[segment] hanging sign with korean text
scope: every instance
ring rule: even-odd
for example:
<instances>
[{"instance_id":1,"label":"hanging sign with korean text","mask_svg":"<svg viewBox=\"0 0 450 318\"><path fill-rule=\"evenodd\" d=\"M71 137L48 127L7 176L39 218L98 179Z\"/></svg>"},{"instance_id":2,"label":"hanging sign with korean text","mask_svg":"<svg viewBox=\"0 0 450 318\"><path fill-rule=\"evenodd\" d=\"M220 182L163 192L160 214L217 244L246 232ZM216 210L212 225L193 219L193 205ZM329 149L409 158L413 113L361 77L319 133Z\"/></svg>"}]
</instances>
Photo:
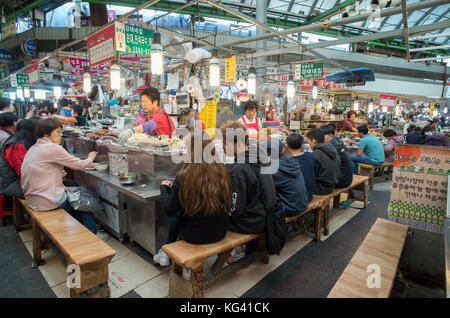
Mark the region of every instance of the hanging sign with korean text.
<instances>
[{"instance_id":1,"label":"hanging sign with korean text","mask_svg":"<svg viewBox=\"0 0 450 318\"><path fill-rule=\"evenodd\" d=\"M309 63L301 64L301 77L304 79L313 79L322 78L323 74L323 65L322 61L317 63Z\"/></svg>"},{"instance_id":2,"label":"hanging sign with korean text","mask_svg":"<svg viewBox=\"0 0 450 318\"><path fill-rule=\"evenodd\" d=\"M151 55L151 47L153 39L153 31L148 30L140 27L125 24L124 30L125 48L124 52L137 54L149 56Z\"/></svg>"},{"instance_id":3,"label":"hanging sign with korean text","mask_svg":"<svg viewBox=\"0 0 450 318\"><path fill-rule=\"evenodd\" d=\"M216 125L217 115L217 104L218 104L217 100L206 100L205 103L205 108L204 106L198 117L202 120L205 127L206 132L212 137L210 138L214 138Z\"/></svg>"},{"instance_id":4,"label":"hanging sign with korean text","mask_svg":"<svg viewBox=\"0 0 450 318\"><path fill-rule=\"evenodd\" d=\"M29 84L33 84L39 82L39 76L38 63L36 63L27 68L27 72L29 77Z\"/></svg>"},{"instance_id":5,"label":"hanging sign with korean text","mask_svg":"<svg viewBox=\"0 0 450 318\"><path fill-rule=\"evenodd\" d=\"M236 58L235 56L231 56L233 57L226 58L225 65L225 82L230 83L232 83L236 81Z\"/></svg>"},{"instance_id":6,"label":"hanging sign with korean text","mask_svg":"<svg viewBox=\"0 0 450 318\"><path fill-rule=\"evenodd\" d=\"M387 95L380 94L380 105L383 106L390 107L394 107L395 105L396 99L397 101L397 96Z\"/></svg>"},{"instance_id":7,"label":"hanging sign with korean text","mask_svg":"<svg viewBox=\"0 0 450 318\"><path fill-rule=\"evenodd\" d=\"M444 221L446 217L448 182L448 177L450 174L450 149L446 147L438 147L422 145L406 145L402 146L396 146L394 158L394 168L391 195L391 200L388 209L388 215L390 220L412 227L424 230L442 233L444 228Z\"/></svg>"},{"instance_id":8,"label":"hanging sign with korean text","mask_svg":"<svg viewBox=\"0 0 450 318\"><path fill-rule=\"evenodd\" d=\"M1 40L3 40L9 37L16 35L16 23L15 18L10 21L2 25L1 32Z\"/></svg>"},{"instance_id":9,"label":"hanging sign with korean text","mask_svg":"<svg viewBox=\"0 0 450 318\"><path fill-rule=\"evenodd\" d=\"M88 43L90 66L93 67L103 63L108 62L114 59L115 55L114 44L114 40L115 30L113 24L102 31L96 34L88 39Z\"/></svg>"},{"instance_id":10,"label":"hanging sign with korean text","mask_svg":"<svg viewBox=\"0 0 450 318\"><path fill-rule=\"evenodd\" d=\"M343 109L352 107L351 106L352 100L352 94L336 94L335 97L335 108L343 108Z\"/></svg>"},{"instance_id":11,"label":"hanging sign with korean text","mask_svg":"<svg viewBox=\"0 0 450 318\"><path fill-rule=\"evenodd\" d=\"M7 77L7 73L6 66L0 66L0 80L1 80Z\"/></svg>"},{"instance_id":12,"label":"hanging sign with korean text","mask_svg":"<svg viewBox=\"0 0 450 318\"><path fill-rule=\"evenodd\" d=\"M25 74L16 74L17 82L17 87L29 87L29 76Z\"/></svg>"}]
</instances>

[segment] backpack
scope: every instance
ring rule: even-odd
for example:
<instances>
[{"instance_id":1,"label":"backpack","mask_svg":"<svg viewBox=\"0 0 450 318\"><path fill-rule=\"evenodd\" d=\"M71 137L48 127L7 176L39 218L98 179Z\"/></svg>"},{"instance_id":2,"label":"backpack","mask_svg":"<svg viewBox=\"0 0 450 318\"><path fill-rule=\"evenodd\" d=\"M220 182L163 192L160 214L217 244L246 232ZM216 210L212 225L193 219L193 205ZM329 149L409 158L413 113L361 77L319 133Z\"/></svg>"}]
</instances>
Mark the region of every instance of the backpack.
<instances>
[{"instance_id":1,"label":"backpack","mask_svg":"<svg viewBox=\"0 0 450 318\"><path fill-rule=\"evenodd\" d=\"M270 176L273 191L270 190L270 182L264 182L260 173L260 168L250 164L260 185L260 198L264 206L266 213L266 250L268 254L280 254L281 251L285 244L288 232L288 227L286 221L286 213L284 207L277 198L273 207L267 202L266 198L270 197L270 194L267 195L263 193L270 191L275 193L275 187L273 182L272 175L267 175L268 179Z\"/></svg>"}]
</instances>

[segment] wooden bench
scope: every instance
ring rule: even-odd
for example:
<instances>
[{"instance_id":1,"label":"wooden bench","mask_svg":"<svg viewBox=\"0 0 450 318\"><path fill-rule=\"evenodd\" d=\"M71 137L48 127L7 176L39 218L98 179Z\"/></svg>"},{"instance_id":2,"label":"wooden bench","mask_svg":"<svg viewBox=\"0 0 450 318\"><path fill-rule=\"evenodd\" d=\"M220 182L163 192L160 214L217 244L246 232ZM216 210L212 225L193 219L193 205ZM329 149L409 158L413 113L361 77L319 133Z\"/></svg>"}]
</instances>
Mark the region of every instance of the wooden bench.
<instances>
[{"instance_id":1,"label":"wooden bench","mask_svg":"<svg viewBox=\"0 0 450 318\"><path fill-rule=\"evenodd\" d=\"M322 209L322 216L324 235L329 235L329 204L333 199L333 208L339 208L340 204L340 198L342 193L348 193L350 199L364 202L364 208L366 208L368 204L368 190L369 176L353 175L353 180L351 185L345 188L336 188L330 195L315 196L325 201L324 209ZM363 198L356 198L354 195L353 190L361 191L363 194Z\"/></svg>"},{"instance_id":2,"label":"wooden bench","mask_svg":"<svg viewBox=\"0 0 450 318\"><path fill-rule=\"evenodd\" d=\"M321 196L313 195L313 200L309 204L307 209L299 214L295 216L287 217L286 219L286 223L291 223L294 230L298 230L298 222L301 218L301 217L310 212L314 212L315 235L314 239L316 242L320 241L321 233L321 226L323 222L323 215L326 208L330 202L330 198L325 196Z\"/></svg>"},{"instance_id":3,"label":"wooden bench","mask_svg":"<svg viewBox=\"0 0 450 318\"><path fill-rule=\"evenodd\" d=\"M14 198L16 202L14 206L15 209L23 208L30 214L33 233L33 268L45 263L41 258L42 243L41 236L41 231L50 241L55 248L58 255L62 256L63 261L67 266L73 264L78 265L80 270L80 288L71 288L70 293L71 297L89 296L90 297L110 297L110 290L108 284L108 275L109 277L108 265L115 254L114 250L80 223L67 212L63 209L59 209L45 212L37 212L31 209L27 204L25 200ZM16 211L15 213L19 214L22 212Z\"/></svg>"},{"instance_id":4,"label":"wooden bench","mask_svg":"<svg viewBox=\"0 0 450 318\"><path fill-rule=\"evenodd\" d=\"M360 171L360 175L367 176L370 178L369 181L369 185L370 189L373 189L373 185L375 174L377 170L380 172L380 177L384 177L386 181L387 179L388 181L389 177L385 175L385 168L388 168L386 172L392 177L393 171L393 162L384 162L381 166L377 166L366 164L359 163Z\"/></svg>"},{"instance_id":5,"label":"wooden bench","mask_svg":"<svg viewBox=\"0 0 450 318\"><path fill-rule=\"evenodd\" d=\"M269 257L265 249L265 234L242 234L228 231L224 239L218 242L210 244L191 244L181 240L170 244L164 245L162 248L172 261L172 266L170 274L169 297L174 298L195 297L193 298L204 297L204 290L214 283L224 278L258 260L268 264ZM314 195L307 209L298 215L285 218L287 223L292 223L294 230L298 229L297 221L305 214L311 212L315 212L315 241L320 241L322 218L323 212L325 208L330 202L328 197L322 197ZM257 250L244 258L235 262L224 268L222 268L226 260L234 248L238 246L253 240L259 238L258 246ZM203 264L206 259L215 255L219 256L205 277L203 273ZM184 267L191 270L191 282L188 282L181 277ZM292 235L287 239L292 238Z\"/></svg>"},{"instance_id":6,"label":"wooden bench","mask_svg":"<svg viewBox=\"0 0 450 318\"><path fill-rule=\"evenodd\" d=\"M209 244L191 244L182 240L162 246L162 248L172 261L170 276L169 293L169 298L204 298L205 289L214 283L228 276L255 261L260 260L265 263L268 263L268 255L265 251L265 235L261 234L242 234L228 231L224 239L218 242ZM260 238L257 251L229 265L222 269L227 258L235 247L256 239ZM219 256L205 277L203 272L204 268L203 264L206 259L217 254ZM182 277L183 267L191 270L191 282L186 281Z\"/></svg>"},{"instance_id":7,"label":"wooden bench","mask_svg":"<svg viewBox=\"0 0 450 318\"><path fill-rule=\"evenodd\" d=\"M340 277L330 292L327 298L388 298L392 290L397 271L397 269L406 239L408 228L407 226L396 223L383 219L378 218ZM377 265L380 277L380 285L374 288L370 288L368 283L373 283L377 282L370 277L378 272L369 266L373 264Z\"/></svg>"}]
</instances>

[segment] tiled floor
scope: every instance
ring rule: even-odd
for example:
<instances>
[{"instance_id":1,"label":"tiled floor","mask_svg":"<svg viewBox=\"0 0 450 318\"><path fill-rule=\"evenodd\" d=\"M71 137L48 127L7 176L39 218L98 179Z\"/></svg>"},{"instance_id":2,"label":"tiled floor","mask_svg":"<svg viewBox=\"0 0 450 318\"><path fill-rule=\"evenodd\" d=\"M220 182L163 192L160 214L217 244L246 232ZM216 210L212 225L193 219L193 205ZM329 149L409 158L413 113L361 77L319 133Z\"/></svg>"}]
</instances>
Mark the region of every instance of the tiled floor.
<instances>
[{"instance_id":1,"label":"tiled floor","mask_svg":"<svg viewBox=\"0 0 450 318\"><path fill-rule=\"evenodd\" d=\"M168 297L169 283L169 267L161 269L148 262L110 236L107 243L117 252L109 266L109 282L112 298L117 298L127 294L131 291L144 298L161 298ZM286 243L281 255L271 255L269 264L257 262L241 270L227 279L219 282L209 288L206 292L206 297L234 298L239 297L251 288L272 271L312 241L313 235L301 230L301 234ZM69 298L69 290L66 284L66 270L61 260L50 250L43 251L42 256L46 263L38 268L58 298ZM322 235L322 241L327 240L337 230L358 213L362 207L362 202L354 202L348 209L344 210L331 211L329 223L329 233L326 237ZM32 256L32 237L31 226L18 233ZM205 266L205 273L214 261L214 256L207 262L210 266Z\"/></svg>"}]
</instances>

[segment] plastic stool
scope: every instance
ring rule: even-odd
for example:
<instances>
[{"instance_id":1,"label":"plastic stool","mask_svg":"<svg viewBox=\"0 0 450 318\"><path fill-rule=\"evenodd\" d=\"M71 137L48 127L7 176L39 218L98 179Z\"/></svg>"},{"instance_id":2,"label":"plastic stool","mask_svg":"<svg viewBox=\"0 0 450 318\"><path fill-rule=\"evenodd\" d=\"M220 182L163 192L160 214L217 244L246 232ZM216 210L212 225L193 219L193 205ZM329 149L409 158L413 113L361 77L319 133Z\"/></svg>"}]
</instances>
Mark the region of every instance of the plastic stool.
<instances>
[{"instance_id":1,"label":"plastic stool","mask_svg":"<svg viewBox=\"0 0 450 318\"><path fill-rule=\"evenodd\" d=\"M13 211L11 210L4 210L4 195L0 195L0 221L4 227L5 225L4 218L2 217L9 215L13 216Z\"/></svg>"}]
</instances>

